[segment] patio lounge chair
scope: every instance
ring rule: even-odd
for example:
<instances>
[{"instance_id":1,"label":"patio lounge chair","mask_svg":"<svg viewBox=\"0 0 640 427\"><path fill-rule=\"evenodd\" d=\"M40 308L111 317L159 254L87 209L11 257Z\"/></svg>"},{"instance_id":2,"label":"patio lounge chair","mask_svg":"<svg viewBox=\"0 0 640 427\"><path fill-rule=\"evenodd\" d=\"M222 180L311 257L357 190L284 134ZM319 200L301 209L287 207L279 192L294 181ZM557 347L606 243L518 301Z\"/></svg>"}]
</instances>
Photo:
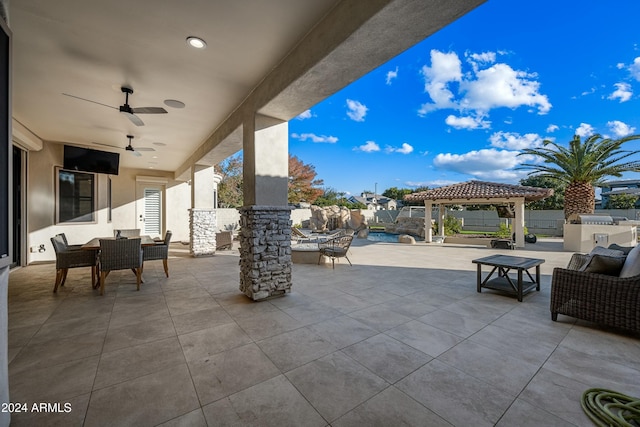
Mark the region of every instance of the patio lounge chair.
<instances>
[{"instance_id":1,"label":"patio lounge chair","mask_svg":"<svg viewBox=\"0 0 640 427\"><path fill-rule=\"evenodd\" d=\"M69 268L91 267L92 287L95 286L97 273L96 266L97 251L93 250L83 250L79 248L69 247L66 243L66 238L62 233L50 238L56 255L56 275L53 293L57 292L59 286L64 286Z\"/></svg>"},{"instance_id":2,"label":"patio lounge chair","mask_svg":"<svg viewBox=\"0 0 640 427\"><path fill-rule=\"evenodd\" d=\"M169 278L168 267L168 254L169 246L172 235L171 231L167 230L165 234L164 240L151 246L146 246L142 247L143 253L143 261L158 260L162 260L165 273L166 277Z\"/></svg>"},{"instance_id":3,"label":"patio lounge chair","mask_svg":"<svg viewBox=\"0 0 640 427\"><path fill-rule=\"evenodd\" d=\"M353 235L345 235L343 236L335 237L326 241L319 243L319 256L318 263L319 265L323 256L331 257L332 263L332 268L335 269L335 259L338 258L345 257L351 266L353 266L347 255L348 251L353 239Z\"/></svg>"},{"instance_id":4,"label":"patio lounge chair","mask_svg":"<svg viewBox=\"0 0 640 427\"><path fill-rule=\"evenodd\" d=\"M624 259L624 255L612 256L588 254L574 254L567 268L555 268L552 275L550 308L552 320L556 322L558 314L566 315L588 321L635 332L640 332L640 245L637 245Z\"/></svg>"},{"instance_id":5,"label":"patio lounge chair","mask_svg":"<svg viewBox=\"0 0 640 427\"><path fill-rule=\"evenodd\" d=\"M114 270L132 269L136 272L137 290L139 290L141 281L143 260L143 254L140 238L130 238L126 239L100 239L100 253L99 258L100 280L100 295L104 295L105 282L109 273Z\"/></svg>"}]
</instances>

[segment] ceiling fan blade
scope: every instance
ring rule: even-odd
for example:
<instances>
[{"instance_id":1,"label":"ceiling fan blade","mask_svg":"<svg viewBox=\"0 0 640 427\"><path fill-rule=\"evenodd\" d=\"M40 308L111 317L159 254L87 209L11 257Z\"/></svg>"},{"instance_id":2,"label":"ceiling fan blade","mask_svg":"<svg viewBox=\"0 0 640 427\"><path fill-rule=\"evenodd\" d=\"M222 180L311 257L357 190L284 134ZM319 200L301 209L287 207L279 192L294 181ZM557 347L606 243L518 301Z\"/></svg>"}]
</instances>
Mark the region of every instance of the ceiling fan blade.
<instances>
[{"instance_id":1,"label":"ceiling fan blade","mask_svg":"<svg viewBox=\"0 0 640 427\"><path fill-rule=\"evenodd\" d=\"M84 98L69 94L65 93L62 93L63 95L81 100L104 106L107 107L118 110L118 108L116 107L105 104L99 102Z\"/></svg>"},{"instance_id":2,"label":"ceiling fan blade","mask_svg":"<svg viewBox=\"0 0 640 427\"><path fill-rule=\"evenodd\" d=\"M168 112L163 108L161 107L138 107L136 108L132 108L132 112L134 113L141 114L164 114Z\"/></svg>"},{"instance_id":3,"label":"ceiling fan blade","mask_svg":"<svg viewBox=\"0 0 640 427\"><path fill-rule=\"evenodd\" d=\"M140 118L133 114L125 111L120 111L128 117L131 122L137 126L144 126L144 123Z\"/></svg>"},{"instance_id":4,"label":"ceiling fan blade","mask_svg":"<svg viewBox=\"0 0 640 427\"><path fill-rule=\"evenodd\" d=\"M134 147L135 151L137 151L144 152L142 151L150 152L155 151L155 149L151 147Z\"/></svg>"},{"instance_id":5,"label":"ceiling fan blade","mask_svg":"<svg viewBox=\"0 0 640 427\"><path fill-rule=\"evenodd\" d=\"M141 157L142 155L141 153L136 150L132 151L131 150L131 154L137 157Z\"/></svg>"}]
</instances>

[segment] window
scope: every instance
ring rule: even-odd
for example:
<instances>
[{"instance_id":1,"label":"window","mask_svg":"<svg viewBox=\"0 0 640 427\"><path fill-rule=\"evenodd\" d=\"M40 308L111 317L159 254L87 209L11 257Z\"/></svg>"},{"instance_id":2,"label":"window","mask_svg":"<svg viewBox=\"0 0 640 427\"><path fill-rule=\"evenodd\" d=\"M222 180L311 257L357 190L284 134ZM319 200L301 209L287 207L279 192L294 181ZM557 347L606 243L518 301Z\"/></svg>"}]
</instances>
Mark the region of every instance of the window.
<instances>
[{"instance_id":1,"label":"window","mask_svg":"<svg viewBox=\"0 0 640 427\"><path fill-rule=\"evenodd\" d=\"M95 174L58 169L57 171L58 203L58 222L91 222L95 221L96 201L95 192Z\"/></svg>"}]
</instances>

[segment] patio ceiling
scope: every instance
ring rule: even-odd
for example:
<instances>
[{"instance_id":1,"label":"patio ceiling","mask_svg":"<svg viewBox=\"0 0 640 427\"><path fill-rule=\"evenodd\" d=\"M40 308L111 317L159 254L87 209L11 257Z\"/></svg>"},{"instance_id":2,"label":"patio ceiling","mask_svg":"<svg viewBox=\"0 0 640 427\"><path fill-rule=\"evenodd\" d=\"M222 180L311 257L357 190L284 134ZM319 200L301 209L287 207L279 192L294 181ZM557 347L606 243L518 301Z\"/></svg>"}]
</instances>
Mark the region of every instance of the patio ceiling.
<instances>
[{"instance_id":1,"label":"patio ceiling","mask_svg":"<svg viewBox=\"0 0 640 427\"><path fill-rule=\"evenodd\" d=\"M474 8L485 0L428 1L406 0L383 0L367 2L344 0L273 0L162 2L149 0L71 1L20 0L9 2L9 22L13 35L13 116L15 121L43 140L120 152L122 167L159 169L184 174L191 164L204 160L208 165L218 162L241 148L237 121L229 121L242 104L250 101L253 111L282 120L288 120ZM134 91L129 100L130 107L164 107L169 114L140 114L146 126L136 126L114 108L125 103L121 86L130 86ZM127 134L134 135L133 147L155 148L156 152L143 152L140 158L120 150L127 145ZM187 46L187 36L201 36L207 43L206 49L198 51ZM164 100L178 100L185 104L184 109L167 106ZM111 149L94 143L117 146L121 149Z\"/></svg>"}]
</instances>

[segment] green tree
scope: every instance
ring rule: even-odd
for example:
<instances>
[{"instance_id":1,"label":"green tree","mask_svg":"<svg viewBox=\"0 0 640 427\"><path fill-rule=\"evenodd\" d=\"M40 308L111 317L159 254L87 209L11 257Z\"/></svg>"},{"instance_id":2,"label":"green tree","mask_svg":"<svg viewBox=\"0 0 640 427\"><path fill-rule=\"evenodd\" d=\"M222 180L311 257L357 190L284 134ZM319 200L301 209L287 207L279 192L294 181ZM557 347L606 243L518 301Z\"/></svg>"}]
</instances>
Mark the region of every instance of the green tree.
<instances>
[{"instance_id":1,"label":"green tree","mask_svg":"<svg viewBox=\"0 0 640 427\"><path fill-rule=\"evenodd\" d=\"M334 205L346 207L350 209L366 209L366 206L363 204L358 202L354 203L349 201L344 192L339 192L332 188L328 187L324 189L324 190L322 195L316 199L314 204L321 207Z\"/></svg>"},{"instance_id":2,"label":"green tree","mask_svg":"<svg viewBox=\"0 0 640 427\"><path fill-rule=\"evenodd\" d=\"M223 177L218 185L218 206L224 208L233 208L243 206L243 172L242 155L238 154L228 158L214 166L214 171Z\"/></svg>"},{"instance_id":3,"label":"green tree","mask_svg":"<svg viewBox=\"0 0 640 427\"><path fill-rule=\"evenodd\" d=\"M560 210L564 208L564 194L566 185L560 181L539 175L533 175L520 181L520 185L541 188L550 188L554 190L553 195L544 199L527 203L525 205L525 209L536 210L543 210L547 209L552 210Z\"/></svg>"},{"instance_id":4,"label":"green tree","mask_svg":"<svg viewBox=\"0 0 640 427\"><path fill-rule=\"evenodd\" d=\"M635 208L636 203L638 199L638 197L634 195L630 194L617 194L609 196L608 204L604 207L607 209L631 209Z\"/></svg>"},{"instance_id":5,"label":"green tree","mask_svg":"<svg viewBox=\"0 0 640 427\"><path fill-rule=\"evenodd\" d=\"M382 193L382 195L391 199L398 200L402 200L404 196L405 195L410 194L414 192L414 190L408 188L404 188L400 189L396 187L392 187L387 189Z\"/></svg>"},{"instance_id":6,"label":"green tree","mask_svg":"<svg viewBox=\"0 0 640 427\"><path fill-rule=\"evenodd\" d=\"M564 211L565 219L574 214L587 213L593 213L595 209L595 191L594 186L602 183L605 177L610 176L619 177L625 172L640 172L640 161L628 161L629 157L638 154L639 150L628 151L621 148L624 143L640 138L640 135L633 135L614 140L596 135L588 136L583 142L576 134L567 148L553 141L545 140L542 147L522 150L519 155L535 156L542 159L543 163L522 163L521 168L532 170L540 176L553 179L566 185Z\"/></svg>"}]
</instances>

